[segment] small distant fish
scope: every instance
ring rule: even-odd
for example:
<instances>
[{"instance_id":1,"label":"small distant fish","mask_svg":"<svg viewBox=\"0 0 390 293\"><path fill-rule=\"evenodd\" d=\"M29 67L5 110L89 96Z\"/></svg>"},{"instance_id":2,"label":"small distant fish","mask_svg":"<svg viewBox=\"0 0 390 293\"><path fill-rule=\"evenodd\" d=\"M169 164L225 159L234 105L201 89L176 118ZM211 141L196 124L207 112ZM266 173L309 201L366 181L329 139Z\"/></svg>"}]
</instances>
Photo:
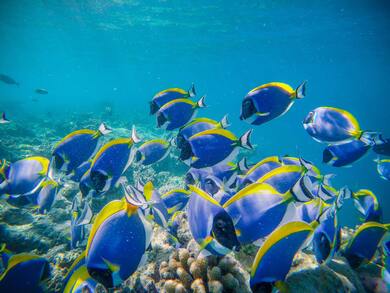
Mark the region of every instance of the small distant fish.
<instances>
[{"instance_id":1,"label":"small distant fish","mask_svg":"<svg viewBox=\"0 0 390 293\"><path fill-rule=\"evenodd\" d=\"M377 160L373 160L377 163L377 171L380 176L382 179L390 181L390 159L375 159Z\"/></svg>"},{"instance_id":2,"label":"small distant fish","mask_svg":"<svg viewBox=\"0 0 390 293\"><path fill-rule=\"evenodd\" d=\"M336 144L342 144L354 140L360 140L370 145L374 144L375 139L378 135L377 133L373 132L362 131L357 120L352 114L345 110L332 107L318 107L307 115L303 122L303 125L308 134L315 140L321 143Z\"/></svg>"},{"instance_id":3,"label":"small distant fish","mask_svg":"<svg viewBox=\"0 0 390 293\"><path fill-rule=\"evenodd\" d=\"M48 94L48 90L41 88L39 88L34 91L39 94L44 95Z\"/></svg>"},{"instance_id":4,"label":"small distant fish","mask_svg":"<svg viewBox=\"0 0 390 293\"><path fill-rule=\"evenodd\" d=\"M312 235L316 226L316 223L309 224L304 222L297 222L293 221L283 225L274 230L265 241L258 251L256 255L252 266L250 278L250 285L253 292L273 292L272 288L275 286L281 292L287 292L289 291L284 283L284 281L290 269L295 255L302 246Z\"/></svg>"},{"instance_id":5,"label":"small distant fish","mask_svg":"<svg viewBox=\"0 0 390 293\"><path fill-rule=\"evenodd\" d=\"M12 122L10 120L6 118L6 115L4 111L2 114L2 116L0 120L0 124L4 124Z\"/></svg>"},{"instance_id":6,"label":"small distant fish","mask_svg":"<svg viewBox=\"0 0 390 293\"><path fill-rule=\"evenodd\" d=\"M278 82L274 82L262 85L251 90L244 99L242 103L240 119L248 122L254 125L259 125L285 114L292 106L296 99L301 99L305 97L306 87L306 80L295 90L290 86L286 84Z\"/></svg>"},{"instance_id":7,"label":"small distant fish","mask_svg":"<svg viewBox=\"0 0 390 293\"><path fill-rule=\"evenodd\" d=\"M194 84L192 84L191 88L187 91L184 90L179 88L172 88L164 90L160 92L155 95L150 103L150 114L152 115L156 113L162 106L171 101L177 99L191 98L196 96L196 92Z\"/></svg>"},{"instance_id":8,"label":"small distant fish","mask_svg":"<svg viewBox=\"0 0 390 293\"><path fill-rule=\"evenodd\" d=\"M383 224L376 222L366 222L359 227L349 241L343 253L347 259L352 268L355 268L359 266L365 261L370 261L374 256L377 250L377 249L386 233L388 233L390 226L390 224Z\"/></svg>"},{"instance_id":9,"label":"small distant fish","mask_svg":"<svg viewBox=\"0 0 390 293\"><path fill-rule=\"evenodd\" d=\"M1 81L7 84L11 85L15 85L19 87L20 84L12 78L11 77L4 74L0 74L0 81Z\"/></svg>"},{"instance_id":10,"label":"small distant fish","mask_svg":"<svg viewBox=\"0 0 390 293\"><path fill-rule=\"evenodd\" d=\"M192 119L196 113L198 109L206 107L205 100L205 96L203 96L198 102L194 102L188 99L176 99L169 102L165 104L158 110L156 118L157 122L157 127L162 128L168 130L173 130L182 127Z\"/></svg>"},{"instance_id":11,"label":"small distant fish","mask_svg":"<svg viewBox=\"0 0 390 293\"><path fill-rule=\"evenodd\" d=\"M323 152L323 162L327 164L335 167L339 167L348 166L354 162L355 162L364 156L371 147L370 145L362 141L358 140L353 140L346 143L335 145L328 145Z\"/></svg>"},{"instance_id":12,"label":"small distant fish","mask_svg":"<svg viewBox=\"0 0 390 293\"><path fill-rule=\"evenodd\" d=\"M173 214L177 212L178 211L182 211L186 206L189 200L191 192L187 190L183 189L175 189L167 192L162 195L161 198L164 202L167 208L168 214Z\"/></svg>"},{"instance_id":13,"label":"small distant fish","mask_svg":"<svg viewBox=\"0 0 390 293\"><path fill-rule=\"evenodd\" d=\"M71 215L71 249L77 248L82 242L86 236L85 225L89 224L92 218L93 214L88 202L85 201L83 208L80 213L79 205L77 197L74 197L72 204Z\"/></svg>"},{"instance_id":14,"label":"small distant fish","mask_svg":"<svg viewBox=\"0 0 390 293\"><path fill-rule=\"evenodd\" d=\"M154 139L146 142L141 145L137 150L135 156L135 161L143 165L149 165L154 164L163 160L168 156L170 147L171 145L169 141L162 139Z\"/></svg>"}]
</instances>

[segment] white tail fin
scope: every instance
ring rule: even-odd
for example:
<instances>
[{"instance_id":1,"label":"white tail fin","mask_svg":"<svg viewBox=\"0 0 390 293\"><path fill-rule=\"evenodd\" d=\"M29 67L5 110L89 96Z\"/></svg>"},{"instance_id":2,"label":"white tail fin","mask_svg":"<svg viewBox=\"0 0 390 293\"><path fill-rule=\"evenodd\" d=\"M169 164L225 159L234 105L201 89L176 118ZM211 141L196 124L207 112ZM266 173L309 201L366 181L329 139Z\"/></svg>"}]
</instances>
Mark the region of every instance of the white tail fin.
<instances>
[{"instance_id":1,"label":"white tail fin","mask_svg":"<svg viewBox=\"0 0 390 293\"><path fill-rule=\"evenodd\" d=\"M106 123L101 123L98 129L99 132L103 135L110 134L108 133L112 132L112 129L105 124Z\"/></svg>"},{"instance_id":2,"label":"white tail fin","mask_svg":"<svg viewBox=\"0 0 390 293\"><path fill-rule=\"evenodd\" d=\"M305 81L300 85L299 85L295 92L295 95L297 99L301 99L305 97L306 93L306 85L307 81Z\"/></svg>"},{"instance_id":3,"label":"white tail fin","mask_svg":"<svg viewBox=\"0 0 390 293\"><path fill-rule=\"evenodd\" d=\"M203 108L207 107L205 103L205 101L206 95L205 95L204 96L203 95L197 103L196 106L198 108Z\"/></svg>"},{"instance_id":4,"label":"white tail fin","mask_svg":"<svg viewBox=\"0 0 390 293\"><path fill-rule=\"evenodd\" d=\"M247 158L246 157L242 158L238 163L237 166L239 170L239 171L244 172L248 171L249 169L247 162Z\"/></svg>"},{"instance_id":5,"label":"white tail fin","mask_svg":"<svg viewBox=\"0 0 390 293\"><path fill-rule=\"evenodd\" d=\"M322 179L323 184L327 185L331 185L330 182L330 180L336 176L335 174L327 174L323 176L323 181Z\"/></svg>"},{"instance_id":6,"label":"white tail fin","mask_svg":"<svg viewBox=\"0 0 390 293\"><path fill-rule=\"evenodd\" d=\"M359 139L361 141L366 144L371 146L375 145L377 140L381 137L381 134L377 132L364 131L361 135Z\"/></svg>"},{"instance_id":7,"label":"white tail fin","mask_svg":"<svg viewBox=\"0 0 390 293\"><path fill-rule=\"evenodd\" d=\"M134 125L133 124L131 138L134 142L135 143L139 143L141 140L137 135L136 129Z\"/></svg>"},{"instance_id":8,"label":"white tail fin","mask_svg":"<svg viewBox=\"0 0 390 293\"><path fill-rule=\"evenodd\" d=\"M194 84L192 82L192 85L190 89L188 90L188 94L190 98L191 98L196 96L196 92Z\"/></svg>"},{"instance_id":9,"label":"white tail fin","mask_svg":"<svg viewBox=\"0 0 390 293\"><path fill-rule=\"evenodd\" d=\"M225 129L226 128L230 126L230 124L228 118L228 114L226 114L221 120L219 124L220 124L221 128Z\"/></svg>"},{"instance_id":10,"label":"white tail fin","mask_svg":"<svg viewBox=\"0 0 390 293\"><path fill-rule=\"evenodd\" d=\"M241 136L238 143L240 147L247 149L253 149L253 147L250 141L250 138L253 130L251 129L250 129Z\"/></svg>"}]
</instances>

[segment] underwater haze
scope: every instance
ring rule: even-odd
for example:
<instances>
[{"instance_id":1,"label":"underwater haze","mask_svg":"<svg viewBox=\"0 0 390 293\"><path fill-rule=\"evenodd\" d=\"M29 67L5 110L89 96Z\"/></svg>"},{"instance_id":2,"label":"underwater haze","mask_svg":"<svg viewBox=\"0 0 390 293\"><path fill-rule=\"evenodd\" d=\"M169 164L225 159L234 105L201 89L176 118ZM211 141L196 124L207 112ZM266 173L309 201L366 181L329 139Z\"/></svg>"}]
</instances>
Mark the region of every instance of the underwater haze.
<instances>
[{"instance_id":1,"label":"underwater haze","mask_svg":"<svg viewBox=\"0 0 390 293\"><path fill-rule=\"evenodd\" d=\"M239 157L247 156L250 165L270 156L285 156L302 157L316 165L323 174L336 174L331 184L338 189L347 186L351 190L368 189L374 192L382 208L384 224L390 222L390 182L380 177L375 159L389 158L370 151L362 158L345 167L334 167L323 163L323 150L328 145L314 140L304 128L303 122L308 113L317 107L328 106L346 110L356 117L362 130L381 133L383 138L390 138L390 33L390 2L385 0L315 0L201 1L139 0L56 0L20 1L2 0L0 4L0 73L13 78L20 85L10 84L0 81L0 112L5 112L11 123L0 124L0 158L12 162L34 155L51 157L54 146L66 135L78 129L88 128L96 130L102 121L114 130L108 138L129 137L134 124L141 139L164 138L168 141L176 133L157 128L155 115L150 115L149 103L159 91L176 87L188 90L194 83L196 91L195 103L204 94L207 107L198 110L197 117L207 117L219 121L227 113L231 124L229 128L238 138L249 129L253 129L251 142L255 150L244 150ZM261 125L252 125L240 119L242 103L249 91L263 84L274 82L285 83L296 89L303 81L307 81L305 97L297 100L286 113ZM165 185L164 178L171 176L181 181L189 168L177 159L179 153L172 150L167 159L150 168L138 169L128 177L130 183L139 177L147 181L157 176L158 188L182 187L182 181ZM69 240L50 240L45 245L34 240L23 245L12 228L22 231L11 214L3 212L0 222L14 219L0 230L8 247L18 252L45 251ZM341 225L354 229L359 222L359 214L352 202L347 201L339 218ZM95 215L107 201L91 204ZM72 199L67 199L68 212L60 215L69 218ZM53 219L50 225L65 225ZM51 254L68 250L59 248ZM43 88L48 93L36 91ZM54 285L51 290L60 291ZM73 193L79 192L76 185Z\"/></svg>"}]
</instances>

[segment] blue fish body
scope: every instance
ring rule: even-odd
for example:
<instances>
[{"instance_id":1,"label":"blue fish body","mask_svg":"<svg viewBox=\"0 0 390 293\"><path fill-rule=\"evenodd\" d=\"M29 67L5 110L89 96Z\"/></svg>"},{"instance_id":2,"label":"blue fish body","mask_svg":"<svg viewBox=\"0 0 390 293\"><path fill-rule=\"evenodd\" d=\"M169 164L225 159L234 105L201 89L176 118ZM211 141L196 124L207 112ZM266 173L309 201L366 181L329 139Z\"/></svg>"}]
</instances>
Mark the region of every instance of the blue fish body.
<instances>
[{"instance_id":1,"label":"blue fish body","mask_svg":"<svg viewBox=\"0 0 390 293\"><path fill-rule=\"evenodd\" d=\"M284 281L291 267L293 259L295 255L305 242L312 234L314 230L312 225L302 222L290 222L276 229L265 241L258 251L252 266L250 278L250 285L254 293L263 286L270 285L272 291L272 284L280 281Z\"/></svg>"},{"instance_id":2,"label":"blue fish body","mask_svg":"<svg viewBox=\"0 0 390 293\"><path fill-rule=\"evenodd\" d=\"M229 131L224 129L211 129L199 133L191 137L188 141L188 149L183 149L180 155L180 159L186 162L187 161L190 166L196 168L201 168L210 167L222 162L232 160L238 152L238 147L252 148L249 142L250 131L246 132L239 140L235 135ZM242 141L245 136L246 142Z\"/></svg>"},{"instance_id":3,"label":"blue fish body","mask_svg":"<svg viewBox=\"0 0 390 293\"><path fill-rule=\"evenodd\" d=\"M380 223L374 222L366 222L359 227L355 232L353 236L345 249L344 254L353 268L357 267L364 261L371 261L380 245L382 240L384 236L388 231L389 227Z\"/></svg>"},{"instance_id":4,"label":"blue fish body","mask_svg":"<svg viewBox=\"0 0 390 293\"><path fill-rule=\"evenodd\" d=\"M277 82L273 82L257 87L250 91L244 99L242 103L240 119L245 120L254 125L260 125L284 114L288 111L293 104L297 96L297 92L287 84ZM305 84L301 84L302 91L303 93ZM297 97L303 98L304 94Z\"/></svg>"},{"instance_id":5,"label":"blue fish body","mask_svg":"<svg viewBox=\"0 0 390 293\"><path fill-rule=\"evenodd\" d=\"M355 206L363 217L362 220L364 222L377 222L382 223L382 210L380 206L377 198L373 192L366 189L362 189L355 192L354 191L352 196L354 201Z\"/></svg>"},{"instance_id":6,"label":"blue fish body","mask_svg":"<svg viewBox=\"0 0 390 293\"><path fill-rule=\"evenodd\" d=\"M50 276L50 271L49 262L44 258L35 255L27 254L16 254L9 258L7 267L0 277L0 292L44 292L41 283Z\"/></svg>"},{"instance_id":7,"label":"blue fish body","mask_svg":"<svg viewBox=\"0 0 390 293\"><path fill-rule=\"evenodd\" d=\"M362 132L358 122L354 116L345 110L329 107L319 107L309 113L306 117L303 123L304 127L310 136L319 142L333 144L341 144L356 139L360 139Z\"/></svg>"},{"instance_id":8,"label":"blue fish body","mask_svg":"<svg viewBox=\"0 0 390 293\"><path fill-rule=\"evenodd\" d=\"M334 254L338 248L337 245L337 241L339 238L338 233L340 233L340 230L338 226L336 213L332 215L330 214L327 218L320 222L314 233L312 242L313 244L313 248L316 259L318 263L322 263L333 257ZM328 211L324 212L327 213Z\"/></svg>"},{"instance_id":9,"label":"blue fish body","mask_svg":"<svg viewBox=\"0 0 390 293\"><path fill-rule=\"evenodd\" d=\"M380 144L375 144L373 147L373 151L379 155L390 156L390 140L389 138L387 139L383 139Z\"/></svg>"},{"instance_id":10,"label":"blue fish body","mask_svg":"<svg viewBox=\"0 0 390 293\"><path fill-rule=\"evenodd\" d=\"M34 189L38 188L40 183L43 181L46 176L48 169L49 164L49 160L43 157L30 157L10 164L10 166L4 171L4 175L5 179L0 185L0 194L21 195L33 192Z\"/></svg>"},{"instance_id":11,"label":"blue fish body","mask_svg":"<svg viewBox=\"0 0 390 293\"><path fill-rule=\"evenodd\" d=\"M310 223L318 219L322 212L324 208L327 204L325 204L320 198L316 198L310 201L309 201L302 204L297 207L297 214L300 221L303 221L307 223Z\"/></svg>"},{"instance_id":12,"label":"blue fish body","mask_svg":"<svg viewBox=\"0 0 390 293\"><path fill-rule=\"evenodd\" d=\"M150 114L154 114L164 105L172 100L190 98L194 96L195 96L195 90L193 86L189 91L186 91L182 89L178 88L172 88L164 90L156 94L153 98L150 104Z\"/></svg>"},{"instance_id":13,"label":"blue fish body","mask_svg":"<svg viewBox=\"0 0 390 293\"><path fill-rule=\"evenodd\" d=\"M75 169L71 175L70 179L73 181L78 182L80 182L81 179L84 174L90 169L91 165L92 162L89 160L83 163Z\"/></svg>"},{"instance_id":14,"label":"blue fish body","mask_svg":"<svg viewBox=\"0 0 390 293\"><path fill-rule=\"evenodd\" d=\"M47 179L41 183L39 190L32 194L27 196L35 207L37 207L40 214L44 214L48 212L51 208L55 201L56 197L59 187L58 183L53 180Z\"/></svg>"},{"instance_id":15,"label":"blue fish body","mask_svg":"<svg viewBox=\"0 0 390 293\"><path fill-rule=\"evenodd\" d=\"M220 204L208 194L202 190L191 185L191 190L193 191L188 204L188 212L187 210L188 221L191 233L194 239L201 247L203 249L214 255L220 256L225 255L231 251L234 247L226 247L216 238L216 234L214 232L215 218L227 215L226 212ZM226 235L223 236L227 238L231 237L236 245L239 245L236 239L234 230L230 231L226 230Z\"/></svg>"},{"instance_id":16,"label":"blue fish body","mask_svg":"<svg viewBox=\"0 0 390 293\"><path fill-rule=\"evenodd\" d=\"M189 200L191 192L187 190L181 189L176 189L168 192L162 195L161 198L163 201L166 207L169 214L172 214L185 208Z\"/></svg>"},{"instance_id":17,"label":"blue fish body","mask_svg":"<svg viewBox=\"0 0 390 293\"><path fill-rule=\"evenodd\" d=\"M377 160L377 171L380 176L382 179L390 181L390 159L383 159L381 160Z\"/></svg>"},{"instance_id":18,"label":"blue fish body","mask_svg":"<svg viewBox=\"0 0 390 293\"><path fill-rule=\"evenodd\" d=\"M161 139L155 139L146 142L139 147L136 152L135 156L135 160L140 163L144 165L150 165L158 162L163 160L168 154L169 152L170 144L168 141Z\"/></svg>"},{"instance_id":19,"label":"blue fish body","mask_svg":"<svg viewBox=\"0 0 390 293\"><path fill-rule=\"evenodd\" d=\"M270 234L277 226L281 224L287 213L289 204L292 200L291 194L280 194L271 186L267 184L254 183L241 190L226 202L225 202L223 206L233 220L236 230L239 242L242 244L247 244L252 243Z\"/></svg>"},{"instance_id":20,"label":"blue fish body","mask_svg":"<svg viewBox=\"0 0 390 293\"><path fill-rule=\"evenodd\" d=\"M95 220L90 233L86 250L86 264L89 274L96 280L108 288L117 286L132 275L136 270L140 263L146 250L150 243L150 239L152 228L137 207L132 205L126 201L126 198L121 200L115 200L109 203L100 211ZM126 253L118 253L118 251L126 251Z\"/></svg>"},{"instance_id":21,"label":"blue fish body","mask_svg":"<svg viewBox=\"0 0 390 293\"><path fill-rule=\"evenodd\" d=\"M185 175L185 183L188 185L192 185L203 184L204 179L208 176L210 175L210 173L208 169L204 169L190 168Z\"/></svg>"},{"instance_id":22,"label":"blue fish body","mask_svg":"<svg viewBox=\"0 0 390 293\"><path fill-rule=\"evenodd\" d=\"M63 138L54 148L52 155L54 158L54 162L55 168L63 171L67 174L69 174L84 162L88 161L95 152L98 146L99 138L102 134L98 131L91 130L87 129L83 129L71 133Z\"/></svg>"},{"instance_id":23,"label":"blue fish body","mask_svg":"<svg viewBox=\"0 0 390 293\"><path fill-rule=\"evenodd\" d=\"M167 103L160 108L157 113L157 127L166 129L167 130L173 130L179 128L183 126L191 120L196 113L196 109L200 108L205 106L202 104L203 98L197 103L196 103L188 99L179 99L173 100Z\"/></svg>"},{"instance_id":24,"label":"blue fish body","mask_svg":"<svg viewBox=\"0 0 390 293\"><path fill-rule=\"evenodd\" d=\"M349 165L363 157L372 146L366 144L366 143L359 140L354 140L343 144L333 145L328 145L323 152L323 162L327 164L331 165L335 167L341 167Z\"/></svg>"},{"instance_id":25,"label":"blue fish body","mask_svg":"<svg viewBox=\"0 0 390 293\"><path fill-rule=\"evenodd\" d=\"M134 155L133 146L135 141L131 138L127 139L124 138L120 139L116 139L109 142L102 147L96 155L93 160L89 171L89 175L92 188L99 194L105 193L114 186L120 177L126 170L132 162Z\"/></svg>"},{"instance_id":26,"label":"blue fish body","mask_svg":"<svg viewBox=\"0 0 390 293\"><path fill-rule=\"evenodd\" d=\"M241 176L240 184L240 188L242 188L250 184L255 182L267 173L272 170L282 165L279 161L279 158L276 156L272 156L274 157L269 157L264 159L260 161L254 165L247 171L245 175Z\"/></svg>"}]
</instances>

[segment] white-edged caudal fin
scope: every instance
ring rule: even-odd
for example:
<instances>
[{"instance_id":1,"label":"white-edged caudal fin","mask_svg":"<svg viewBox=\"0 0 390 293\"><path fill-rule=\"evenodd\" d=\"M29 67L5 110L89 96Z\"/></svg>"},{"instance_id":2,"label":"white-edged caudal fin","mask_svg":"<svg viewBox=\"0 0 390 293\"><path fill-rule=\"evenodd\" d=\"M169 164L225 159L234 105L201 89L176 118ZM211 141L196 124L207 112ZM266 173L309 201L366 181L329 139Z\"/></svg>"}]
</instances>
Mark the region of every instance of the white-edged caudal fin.
<instances>
[{"instance_id":1,"label":"white-edged caudal fin","mask_svg":"<svg viewBox=\"0 0 390 293\"><path fill-rule=\"evenodd\" d=\"M334 204L337 210L341 209L341 208L343 205L345 200L349 199L352 197L352 193L350 189L346 186L341 188Z\"/></svg>"},{"instance_id":2,"label":"white-edged caudal fin","mask_svg":"<svg viewBox=\"0 0 390 293\"><path fill-rule=\"evenodd\" d=\"M91 208L88 202L86 200L84 206L84 207L80 216L76 223L76 225L85 225L90 223L92 219L93 215Z\"/></svg>"},{"instance_id":3,"label":"white-edged caudal fin","mask_svg":"<svg viewBox=\"0 0 390 293\"><path fill-rule=\"evenodd\" d=\"M376 144L376 142L381 135L381 134L377 132L365 131L363 131L359 139L359 140L368 145L372 146Z\"/></svg>"},{"instance_id":4,"label":"white-edged caudal fin","mask_svg":"<svg viewBox=\"0 0 390 293\"><path fill-rule=\"evenodd\" d=\"M301 99L305 97L306 95L306 87L307 81L305 81L300 85L298 86L295 92L296 97L297 99Z\"/></svg>"},{"instance_id":5,"label":"white-edged caudal fin","mask_svg":"<svg viewBox=\"0 0 390 293\"><path fill-rule=\"evenodd\" d=\"M98 129L99 132L103 135L110 134L108 133L112 132L112 129L105 124L106 123L101 123Z\"/></svg>"},{"instance_id":6,"label":"white-edged caudal fin","mask_svg":"<svg viewBox=\"0 0 390 293\"><path fill-rule=\"evenodd\" d=\"M228 118L228 114L227 114L221 119L220 124L221 128L225 129L226 128L230 126L230 124Z\"/></svg>"},{"instance_id":7,"label":"white-edged caudal fin","mask_svg":"<svg viewBox=\"0 0 390 293\"><path fill-rule=\"evenodd\" d=\"M199 100L196 105L197 108L203 108L207 107L205 103L205 101L206 95L203 95Z\"/></svg>"},{"instance_id":8,"label":"white-edged caudal fin","mask_svg":"<svg viewBox=\"0 0 390 293\"><path fill-rule=\"evenodd\" d=\"M381 145L387 143L387 140L383 138L382 134L379 134L373 139L374 145Z\"/></svg>"},{"instance_id":9,"label":"white-edged caudal fin","mask_svg":"<svg viewBox=\"0 0 390 293\"><path fill-rule=\"evenodd\" d=\"M138 143L142 140L138 137L135 126L133 124L132 129L131 139L132 139L134 143Z\"/></svg>"},{"instance_id":10,"label":"white-edged caudal fin","mask_svg":"<svg viewBox=\"0 0 390 293\"><path fill-rule=\"evenodd\" d=\"M251 129L250 129L242 135L239 139L239 146L246 149L253 149L253 147L250 141L250 138L253 130Z\"/></svg>"},{"instance_id":11,"label":"white-edged caudal fin","mask_svg":"<svg viewBox=\"0 0 390 293\"><path fill-rule=\"evenodd\" d=\"M327 185L331 185L330 180L336 176L335 174L326 174L325 176L324 174L323 180L323 184Z\"/></svg>"},{"instance_id":12,"label":"white-edged caudal fin","mask_svg":"<svg viewBox=\"0 0 390 293\"><path fill-rule=\"evenodd\" d=\"M249 168L247 162L247 158L246 157L242 158L238 163L237 166L239 170L240 171L244 173L249 170Z\"/></svg>"},{"instance_id":13,"label":"white-edged caudal fin","mask_svg":"<svg viewBox=\"0 0 390 293\"><path fill-rule=\"evenodd\" d=\"M189 98L190 96L191 98L196 96L196 91L194 83L192 83L191 87L188 91Z\"/></svg>"}]
</instances>

